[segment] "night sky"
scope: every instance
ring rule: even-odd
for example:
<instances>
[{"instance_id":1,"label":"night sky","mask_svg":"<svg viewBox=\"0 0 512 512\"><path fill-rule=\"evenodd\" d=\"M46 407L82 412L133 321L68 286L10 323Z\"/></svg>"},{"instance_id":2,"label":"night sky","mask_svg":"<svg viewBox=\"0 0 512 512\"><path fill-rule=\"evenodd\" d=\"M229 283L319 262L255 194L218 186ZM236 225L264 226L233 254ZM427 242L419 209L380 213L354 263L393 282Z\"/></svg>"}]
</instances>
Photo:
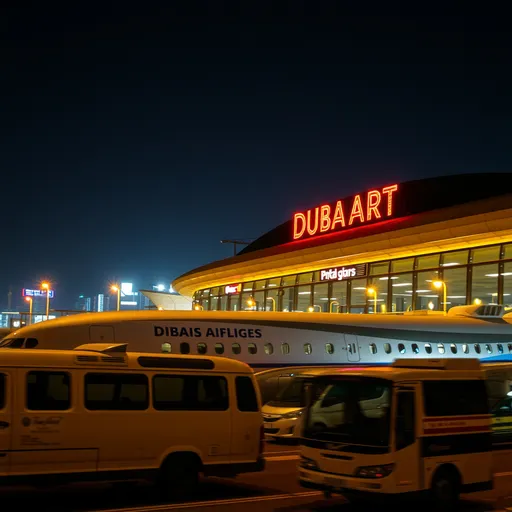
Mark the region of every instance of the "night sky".
<instances>
[{"instance_id":1,"label":"night sky","mask_svg":"<svg viewBox=\"0 0 512 512\"><path fill-rule=\"evenodd\" d=\"M158 8L154 2L141 2L132 10L124 4L102 3L102 9L88 11L81 2L51 11L45 4L33 9L11 8L0 11L2 36L1 91L2 243L0 281L0 306L5 307L9 285L17 295L23 286L34 287L42 277L55 282L55 307L72 307L76 295L102 292L108 280L120 278L143 288L161 281L166 282L197 266L232 255L232 246L219 244L221 238L255 238L291 217L295 211L392 182L453 173L511 171L511 147L510 38L497 16L390 16L356 16L336 8L345 2L280 2L293 8L265 8L270 2L246 2L260 7L240 9L221 8L224 2L192 2L181 2L187 8Z\"/></svg>"}]
</instances>

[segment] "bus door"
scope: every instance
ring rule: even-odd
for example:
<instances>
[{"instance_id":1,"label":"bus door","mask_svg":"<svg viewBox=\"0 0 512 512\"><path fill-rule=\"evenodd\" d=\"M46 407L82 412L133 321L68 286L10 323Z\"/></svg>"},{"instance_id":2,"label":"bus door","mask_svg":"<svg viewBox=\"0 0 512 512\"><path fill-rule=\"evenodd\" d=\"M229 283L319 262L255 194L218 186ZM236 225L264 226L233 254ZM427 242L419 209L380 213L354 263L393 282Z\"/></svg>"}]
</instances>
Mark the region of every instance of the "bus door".
<instances>
[{"instance_id":1,"label":"bus door","mask_svg":"<svg viewBox=\"0 0 512 512\"><path fill-rule=\"evenodd\" d=\"M416 416L418 408L417 398L419 394L419 383L406 383L395 387L395 395L393 415L393 436L394 464L393 472L395 479L397 492L410 492L422 489L422 482L420 440L417 435L418 429L421 425L417 425Z\"/></svg>"},{"instance_id":2,"label":"bus door","mask_svg":"<svg viewBox=\"0 0 512 512\"><path fill-rule=\"evenodd\" d=\"M12 394L9 389L11 389L9 375L5 371L0 371L0 475L6 475L9 473L10 465L10 455L12 432L12 422L11 413L12 409L11 398Z\"/></svg>"},{"instance_id":3,"label":"bus door","mask_svg":"<svg viewBox=\"0 0 512 512\"><path fill-rule=\"evenodd\" d=\"M345 341L347 353L347 358L349 362L358 362L360 359L359 349L358 344L358 340L356 335L344 334Z\"/></svg>"}]
</instances>

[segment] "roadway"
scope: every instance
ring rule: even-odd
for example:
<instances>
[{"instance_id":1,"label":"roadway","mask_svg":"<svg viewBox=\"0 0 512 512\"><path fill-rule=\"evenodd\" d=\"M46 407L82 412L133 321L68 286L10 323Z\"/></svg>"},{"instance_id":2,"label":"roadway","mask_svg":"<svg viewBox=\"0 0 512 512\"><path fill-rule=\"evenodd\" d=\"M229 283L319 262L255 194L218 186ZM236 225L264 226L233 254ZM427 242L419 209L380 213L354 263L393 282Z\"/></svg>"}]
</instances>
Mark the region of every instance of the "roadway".
<instances>
[{"instance_id":1,"label":"roadway","mask_svg":"<svg viewBox=\"0 0 512 512\"><path fill-rule=\"evenodd\" d=\"M297 447L290 445L279 445L267 443L265 451L267 466L265 472L242 475L235 479L208 479L202 482L199 490L195 496L180 501L162 500L151 485L130 485L114 487L107 485L80 485L64 487L60 489L0 489L0 501L4 510L19 510L37 504L38 512L162 512L184 510L188 512L235 512L243 508L244 512L268 512L272 511L287 512L351 512L352 508L341 498L324 499L322 493L309 491L300 487L296 482ZM498 483L496 490L488 493L481 493L463 501L462 512L485 512L493 510L506 510L507 505L512 507L512 486L508 492L508 485ZM507 475L503 474L498 480L504 482Z\"/></svg>"}]
</instances>

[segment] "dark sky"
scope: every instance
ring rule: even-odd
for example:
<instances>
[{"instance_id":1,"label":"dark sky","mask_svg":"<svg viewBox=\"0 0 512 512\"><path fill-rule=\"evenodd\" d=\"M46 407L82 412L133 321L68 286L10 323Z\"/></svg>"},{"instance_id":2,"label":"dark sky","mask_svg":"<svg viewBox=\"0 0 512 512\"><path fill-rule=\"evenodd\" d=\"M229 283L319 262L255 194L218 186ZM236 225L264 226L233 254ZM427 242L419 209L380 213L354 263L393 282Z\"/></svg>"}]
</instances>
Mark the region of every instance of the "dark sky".
<instances>
[{"instance_id":1,"label":"dark sky","mask_svg":"<svg viewBox=\"0 0 512 512\"><path fill-rule=\"evenodd\" d=\"M200 2L184 1L185 8L158 8L154 2L139 2L136 9L104 1L101 11L77 3L52 11L48 7L3 9L0 13L2 48L0 87L2 128L1 149L3 215L0 283L1 305L11 284L15 294L46 276L56 282L56 306L69 306L76 295L97 293L115 276L133 281L141 287L173 278L197 266L232 255L232 247L218 243L221 238L254 238L289 218L296 210L391 182L452 173L511 170L510 38L498 15L374 16L345 13L337 7L345 2L281 2L294 6L288 9L266 8L267 2L246 2L260 7L242 10L222 8L223 2Z\"/></svg>"}]
</instances>

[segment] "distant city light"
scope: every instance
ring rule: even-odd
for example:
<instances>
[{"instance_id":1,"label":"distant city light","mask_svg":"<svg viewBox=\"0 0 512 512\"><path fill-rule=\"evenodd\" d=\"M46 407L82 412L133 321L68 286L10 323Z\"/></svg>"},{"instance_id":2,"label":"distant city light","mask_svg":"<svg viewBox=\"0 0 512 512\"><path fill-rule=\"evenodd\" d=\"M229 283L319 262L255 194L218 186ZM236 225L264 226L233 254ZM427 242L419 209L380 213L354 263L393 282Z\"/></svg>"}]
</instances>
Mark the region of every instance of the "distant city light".
<instances>
[{"instance_id":1,"label":"distant city light","mask_svg":"<svg viewBox=\"0 0 512 512\"><path fill-rule=\"evenodd\" d=\"M158 284L157 286L157 290L161 292L165 290L165 285L161 284Z\"/></svg>"}]
</instances>

